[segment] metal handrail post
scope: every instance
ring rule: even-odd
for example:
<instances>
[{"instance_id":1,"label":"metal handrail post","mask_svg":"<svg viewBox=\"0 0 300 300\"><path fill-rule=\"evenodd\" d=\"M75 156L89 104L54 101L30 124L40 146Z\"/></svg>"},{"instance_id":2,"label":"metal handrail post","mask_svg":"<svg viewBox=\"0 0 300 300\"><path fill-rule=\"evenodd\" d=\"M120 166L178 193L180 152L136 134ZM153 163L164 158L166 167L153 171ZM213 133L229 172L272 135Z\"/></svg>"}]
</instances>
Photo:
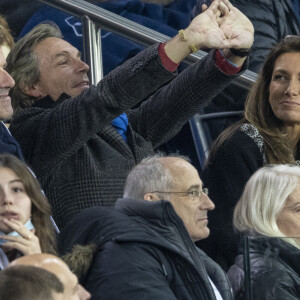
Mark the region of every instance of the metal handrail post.
<instances>
[{"instance_id":1,"label":"metal handrail post","mask_svg":"<svg viewBox=\"0 0 300 300\"><path fill-rule=\"evenodd\" d=\"M39 0L42 2L59 9L65 12L80 18L84 15L88 17L97 25L103 29L118 34L143 45L148 46L158 42L163 42L171 38L169 37L146 27L138 24L125 18L101 8L88 2L81 0ZM256 80L257 74L248 70L241 75L232 82L237 85L248 89ZM207 53L203 51L199 51L195 54L191 54L185 60L188 64L193 63L203 58Z\"/></svg>"},{"instance_id":2,"label":"metal handrail post","mask_svg":"<svg viewBox=\"0 0 300 300\"><path fill-rule=\"evenodd\" d=\"M83 16L82 19L83 41L84 57L85 62L90 66L89 75L90 80L91 84L97 84L103 77L103 69L102 52L101 35L101 31L87 16Z\"/></svg>"}]
</instances>

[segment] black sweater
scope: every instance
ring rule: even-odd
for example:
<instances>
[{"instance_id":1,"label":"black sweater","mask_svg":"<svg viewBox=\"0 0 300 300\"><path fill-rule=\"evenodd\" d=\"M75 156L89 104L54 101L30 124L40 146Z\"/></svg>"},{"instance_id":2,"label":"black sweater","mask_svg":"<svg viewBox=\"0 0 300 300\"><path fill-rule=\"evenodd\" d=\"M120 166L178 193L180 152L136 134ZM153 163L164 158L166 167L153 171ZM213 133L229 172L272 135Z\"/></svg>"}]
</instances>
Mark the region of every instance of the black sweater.
<instances>
[{"instance_id":1,"label":"black sweater","mask_svg":"<svg viewBox=\"0 0 300 300\"><path fill-rule=\"evenodd\" d=\"M258 300L295 300L300 298L300 250L290 244L279 238L273 238L258 236L249 238L249 248L251 277L252 293L253 299ZM245 299L244 288L243 254L244 250L241 246L234 265L229 270L228 275L232 285L236 299Z\"/></svg>"},{"instance_id":2,"label":"black sweater","mask_svg":"<svg viewBox=\"0 0 300 300\"><path fill-rule=\"evenodd\" d=\"M227 139L217 151L215 155L210 161L201 175L205 187L209 188L209 195L216 206L214 210L209 213L209 226L211 233L209 237L205 241L197 243L207 254L217 262L226 270L233 264L237 251L239 242L239 238L238 234L234 232L232 222L234 208L240 197L247 181L256 170L263 166L264 162L263 143L262 137L258 132L256 128L248 124L243 126L244 130L238 129L231 138Z\"/></svg>"}]
</instances>

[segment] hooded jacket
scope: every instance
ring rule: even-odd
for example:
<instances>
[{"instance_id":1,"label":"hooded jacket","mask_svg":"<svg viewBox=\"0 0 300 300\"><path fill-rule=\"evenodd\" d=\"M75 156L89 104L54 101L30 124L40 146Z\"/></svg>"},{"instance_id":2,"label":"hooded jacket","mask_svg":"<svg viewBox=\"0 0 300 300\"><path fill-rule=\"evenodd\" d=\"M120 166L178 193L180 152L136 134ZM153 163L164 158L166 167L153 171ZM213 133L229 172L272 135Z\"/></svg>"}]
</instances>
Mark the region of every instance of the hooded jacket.
<instances>
[{"instance_id":1,"label":"hooded jacket","mask_svg":"<svg viewBox=\"0 0 300 300\"><path fill-rule=\"evenodd\" d=\"M24 161L23 155L20 147L18 143L15 139L11 134L8 128L7 129L4 123L0 121L0 152L1 154L5 153L13 155L17 157L21 160Z\"/></svg>"},{"instance_id":2,"label":"hooded jacket","mask_svg":"<svg viewBox=\"0 0 300 300\"><path fill-rule=\"evenodd\" d=\"M74 245L94 243L96 247L90 268L79 280L92 295L93 299L162 299L166 300L181 299L216 299L209 277L214 283L224 300L233 299L230 285L225 274L219 266L194 245L182 221L175 212L171 203L164 201L151 202L126 198L117 200L114 211L99 207L89 209L76 216L63 230L60 237L60 246L61 254L67 253ZM74 233L74 226L79 227L79 234ZM78 251L73 253L78 257Z\"/></svg>"}]
</instances>

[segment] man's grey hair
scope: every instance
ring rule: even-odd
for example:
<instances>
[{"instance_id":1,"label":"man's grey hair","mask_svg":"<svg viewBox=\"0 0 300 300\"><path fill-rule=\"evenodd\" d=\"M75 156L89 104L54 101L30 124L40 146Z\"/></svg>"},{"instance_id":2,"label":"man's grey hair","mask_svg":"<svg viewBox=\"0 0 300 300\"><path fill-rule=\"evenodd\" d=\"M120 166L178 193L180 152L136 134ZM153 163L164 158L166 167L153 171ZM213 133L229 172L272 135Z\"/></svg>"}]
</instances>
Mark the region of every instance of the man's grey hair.
<instances>
[{"instance_id":1,"label":"man's grey hair","mask_svg":"<svg viewBox=\"0 0 300 300\"><path fill-rule=\"evenodd\" d=\"M172 157L185 160L185 161L190 162L190 161L187 157L176 154L172 154L167 156L161 153L153 156L148 157L144 159L137 165L132 169L128 175L125 184L123 197L128 198L143 199L145 194L153 192L166 192L174 190L174 179L171 174L167 166L163 165L163 159ZM156 193L160 198L165 200L169 200L168 194L160 193Z\"/></svg>"},{"instance_id":2,"label":"man's grey hair","mask_svg":"<svg viewBox=\"0 0 300 300\"><path fill-rule=\"evenodd\" d=\"M51 37L62 38L62 34L56 24L51 22L52 23L42 23L33 28L33 29L17 42L7 58L7 71L12 76L15 81L15 86L11 90L12 105L15 112L20 109L31 107L36 99L35 97L26 95L21 91L26 87L30 87L39 82L40 78L39 62L34 52L37 45L44 40Z\"/></svg>"}]
</instances>

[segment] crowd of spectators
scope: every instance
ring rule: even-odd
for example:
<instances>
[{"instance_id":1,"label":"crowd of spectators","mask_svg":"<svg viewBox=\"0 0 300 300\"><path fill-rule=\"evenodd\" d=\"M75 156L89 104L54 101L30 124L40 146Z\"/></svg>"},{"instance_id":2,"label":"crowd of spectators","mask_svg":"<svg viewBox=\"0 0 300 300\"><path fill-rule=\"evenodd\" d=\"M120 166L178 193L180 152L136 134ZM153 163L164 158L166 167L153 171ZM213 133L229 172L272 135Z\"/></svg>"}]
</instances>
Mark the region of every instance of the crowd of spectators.
<instances>
[{"instance_id":1,"label":"crowd of spectators","mask_svg":"<svg viewBox=\"0 0 300 300\"><path fill-rule=\"evenodd\" d=\"M171 0L133 0L111 1L87 1L171 37L168 41L145 48L116 35L102 30L104 69L105 77L94 86L88 79L89 66L81 59L82 45L81 20L37 1L17 3L15 11L10 10L12 2L3 5L0 19L0 298L17 300L30 299L58 300L63 299L224 299L296 299L300 297L299 243L300 235L299 169L300 69L299 4L295 1L254 1L253 5L241 0L198 0L193 1ZM160 152L178 134L192 116L199 112L228 110L244 110L244 117L223 131L231 122L218 123L213 138L219 135L213 144L204 170L199 169L200 164L194 162L190 140L180 137L190 150L189 155L175 143L175 147L180 153L165 154ZM258 73L257 82L251 87L245 103L246 92L230 84L248 68ZM182 63L188 55L201 49L209 52L202 60L188 66ZM15 15L28 3L27 9L18 21Z\"/></svg>"}]
</instances>

